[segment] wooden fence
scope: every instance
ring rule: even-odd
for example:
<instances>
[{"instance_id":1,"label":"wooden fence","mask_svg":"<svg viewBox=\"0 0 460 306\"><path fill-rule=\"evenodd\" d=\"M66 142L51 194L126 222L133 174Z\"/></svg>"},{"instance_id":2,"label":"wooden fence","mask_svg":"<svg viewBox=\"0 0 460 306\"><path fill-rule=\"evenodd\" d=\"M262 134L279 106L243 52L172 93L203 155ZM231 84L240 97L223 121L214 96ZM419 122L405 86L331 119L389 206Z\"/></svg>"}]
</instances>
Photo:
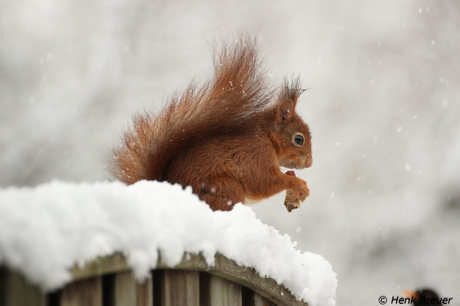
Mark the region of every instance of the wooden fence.
<instances>
[{"instance_id":1,"label":"wooden fence","mask_svg":"<svg viewBox=\"0 0 460 306\"><path fill-rule=\"evenodd\" d=\"M296 300L285 287L276 283L273 279L259 277L254 269L239 266L233 261L219 254L216 255L214 266L208 267L202 255L186 254L178 265L173 268L168 267L160 259L155 270L151 271L151 277L143 283L137 283L132 276L131 269L127 264L125 258L120 253L90 262L83 268L72 268L73 281L58 291L46 294L42 293L39 288L28 283L22 276L6 267L0 267L0 306L149 306L240 306L262 306L283 305L308 306L305 302Z\"/></svg>"}]
</instances>

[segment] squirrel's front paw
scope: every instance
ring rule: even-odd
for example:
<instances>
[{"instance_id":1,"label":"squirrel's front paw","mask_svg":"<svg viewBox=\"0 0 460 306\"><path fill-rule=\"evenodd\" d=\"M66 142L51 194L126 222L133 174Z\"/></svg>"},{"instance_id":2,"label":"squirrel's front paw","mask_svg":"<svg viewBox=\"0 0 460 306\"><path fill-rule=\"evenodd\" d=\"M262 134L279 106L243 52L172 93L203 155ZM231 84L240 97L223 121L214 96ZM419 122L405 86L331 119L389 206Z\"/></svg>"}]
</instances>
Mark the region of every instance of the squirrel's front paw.
<instances>
[{"instance_id":1,"label":"squirrel's front paw","mask_svg":"<svg viewBox=\"0 0 460 306\"><path fill-rule=\"evenodd\" d=\"M288 211L289 212L293 212L291 211L298 208L301 206L301 202L295 197L294 192L293 190L286 190L286 195L284 203L285 206Z\"/></svg>"},{"instance_id":2,"label":"squirrel's front paw","mask_svg":"<svg viewBox=\"0 0 460 306\"><path fill-rule=\"evenodd\" d=\"M301 206L301 202L303 202L310 193L310 191L305 180L301 179L297 177L296 176L294 171L287 171L286 173L287 175L295 177L297 188L293 189L290 189L286 190L286 195L285 199L284 204L289 212L300 207Z\"/></svg>"},{"instance_id":3,"label":"squirrel's front paw","mask_svg":"<svg viewBox=\"0 0 460 306\"><path fill-rule=\"evenodd\" d=\"M301 206L301 202L303 202L310 193L310 191L305 180L299 179L300 183L300 185L295 191L290 189L286 190L286 195L285 199L284 204L289 212L300 207Z\"/></svg>"}]
</instances>

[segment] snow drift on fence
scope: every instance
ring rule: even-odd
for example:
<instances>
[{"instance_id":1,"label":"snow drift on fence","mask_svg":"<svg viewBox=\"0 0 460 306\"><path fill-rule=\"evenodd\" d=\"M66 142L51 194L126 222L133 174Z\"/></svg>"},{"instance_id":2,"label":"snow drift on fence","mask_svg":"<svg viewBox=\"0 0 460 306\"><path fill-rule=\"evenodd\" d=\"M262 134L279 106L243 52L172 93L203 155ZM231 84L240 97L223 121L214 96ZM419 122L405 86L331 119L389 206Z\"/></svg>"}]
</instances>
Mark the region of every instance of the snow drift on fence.
<instances>
[{"instance_id":1,"label":"snow drift on fence","mask_svg":"<svg viewBox=\"0 0 460 306\"><path fill-rule=\"evenodd\" d=\"M106 182L90 184L74 184L55 181L35 188L9 188L0 190L0 262L21 272L31 281L40 285L45 291L58 288L71 280L70 268L76 263L81 265L100 256L110 255L116 252L122 252L138 278L148 277L149 269L156 266L159 250L165 263L174 266L180 262L184 252L202 253L209 265L213 264L215 253L219 252L241 265L253 267L260 275L270 277L287 287L295 297L301 298L312 306L319 305L334 305L337 280L330 264L321 256L307 252L302 253L295 248L296 243L287 235L282 236L276 229L261 222L250 207L237 204L231 212L214 212L194 195L189 187L184 191L181 186L164 183L142 181L130 186L117 182Z\"/></svg>"}]
</instances>

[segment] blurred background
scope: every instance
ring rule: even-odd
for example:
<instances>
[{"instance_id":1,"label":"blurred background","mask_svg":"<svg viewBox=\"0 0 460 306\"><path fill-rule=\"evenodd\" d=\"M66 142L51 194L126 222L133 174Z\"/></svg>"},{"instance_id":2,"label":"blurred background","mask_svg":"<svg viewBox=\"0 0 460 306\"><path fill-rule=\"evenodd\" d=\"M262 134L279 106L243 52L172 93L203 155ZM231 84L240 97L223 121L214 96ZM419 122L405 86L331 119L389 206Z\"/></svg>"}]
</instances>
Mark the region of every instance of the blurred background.
<instances>
[{"instance_id":1,"label":"blurred background","mask_svg":"<svg viewBox=\"0 0 460 306\"><path fill-rule=\"evenodd\" d=\"M144 109L159 109L171 93L185 88L192 78L204 80L212 75L211 46L216 39L232 37L237 30L244 29L258 36L261 53L265 56L274 83L281 83L283 77L300 73L303 86L310 89L302 95L298 111L310 126L313 137L314 167L296 173L308 181L311 193L300 209L289 214L283 207L283 193L254 207L258 217L298 242L298 249L321 254L330 262L338 276L337 305L377 305L379 295L399 296L403 290L424 286L434 287L444 297L453 297L453 306L460 304L460 2L453 0L436 1L422 0L392 1L357 0L352 2L291 0L222 1L66 0L0 0L0 186L34 186L56 179L75 182L111 179L104 167L111 158L110 148L118 144L121 131L128 126L134 113Z\"/></svg>"}]
</instances>

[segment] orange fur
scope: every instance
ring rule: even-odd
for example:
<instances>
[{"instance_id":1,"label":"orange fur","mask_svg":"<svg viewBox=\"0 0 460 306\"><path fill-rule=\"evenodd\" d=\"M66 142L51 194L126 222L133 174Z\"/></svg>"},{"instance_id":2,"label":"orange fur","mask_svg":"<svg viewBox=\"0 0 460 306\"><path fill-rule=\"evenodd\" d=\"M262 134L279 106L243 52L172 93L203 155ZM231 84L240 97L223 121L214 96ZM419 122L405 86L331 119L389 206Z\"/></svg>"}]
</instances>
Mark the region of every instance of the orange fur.
<instances>
[{"instance_id":1,"label":"orange fur","mask_svg":"<svg viewBox=\"0 0 460 306\"><path fill-rule=\"evenodd\" d=\"M310 192L304 180L281 172L279 166L300 169L312 166L310 130L294 110L302 90L299 81L285 82L278 93L267 83L267 75L258 56L255 40L246 36L241 38L232 46L224 45L214 60L215 77L202 86L190 85L181 96L172 96L166 106L159 114L146 113L135 116L133 127L124 133L122 145L114 151L114 162L111 167L112 174L121 181L131 184L142 179L164 181L192 187L194 192L214 210L231 210L235 204L246 199L261 200L285 190L292 190L289 201L304 201ZM301 137L304 141L302 145L296 143Z\"/></svg>"}]
</instances>

